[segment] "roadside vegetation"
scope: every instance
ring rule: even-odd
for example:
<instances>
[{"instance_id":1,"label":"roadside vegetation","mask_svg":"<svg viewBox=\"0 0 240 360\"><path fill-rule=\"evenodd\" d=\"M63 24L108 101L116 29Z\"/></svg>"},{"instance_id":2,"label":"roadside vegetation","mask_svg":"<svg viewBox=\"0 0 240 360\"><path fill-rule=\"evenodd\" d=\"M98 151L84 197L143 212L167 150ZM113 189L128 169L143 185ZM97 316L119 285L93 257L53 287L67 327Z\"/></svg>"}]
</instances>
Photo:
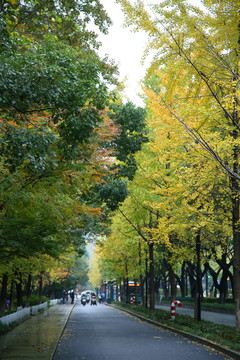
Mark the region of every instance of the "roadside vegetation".
<instances>
[{"instance_id":1,"label":"roadside vegetation","mask_svg":"<svg viewBox=\"0 0 240 360\"><path fill-rule=\"evenodd\" d=\"M132 178L136 170L133 154L141 148L141 143L146 141L143 133L145 110L131 103L123 104L120 95L117 65L107 56L101 57L98 52L100 45L97 34L107 34L111 21L99 0L34 1L2 0L0 7L0 247L0 317L8 306L11 310L17 298L17 306L29 306L29 295L38 294L40 303L42 294L52 298L61 298L64 290L77 290L79 286L86 287L88 270L86 244L99 234L105 234L108 230L108 216L127 195L125 176ZM89 26L95 25L95 33ZM26 304L23 298L24 294L27 298Z\"/></svg>"},{"instance_id":2,"label":"roadside vegetation","mask_svg":"<svg viewBox=\"0 0 240 360\"><path fill-rule=\"evenodd\" d=\"M224 340L230 331L224 329L224 336L214 328L213 335L207 334L211 326L201 321L201 300L204 294L218 297L222 304L234 296L236 321L236 330L240 332L240 170L239 5L235 0L201 0L201 8L182 0L167 0L151 6L147 0L118 0L125 15L125 25L136 31L145 31L149 37L145 55L155 52L143 82L145 108L139 108L130 102L122 103L117 67L111 59L99 56L97 34L87 29L93 22L101 33L106 34L111 22L100 0L43 1L35 0L2 0L0 9L0 284L0 317L4 312L8 300L10 310L16 298L18 307L29 306L30 295L38 293L40 303L42 294L54 298L63 296L63 290L78 289L79 284L85 286L88 280L87 241L94 242L99 273L93 272L89 274L94 287L100 287L102 281L114 280L122 301L130 300L130 282L134 283L136 304L138 302L137 283L144 303L147 293L152 316L158 316L154 306L155 293L161 288L165 298L176 299L178 288L182 298L189 296L195 299L195 322L190 318L177 325L189 328Z\"/></svg>"},{"instance_id":3,"label":"roadside vegetation","mask_svg":"<svg viewBox=\"0 0 240 360\"><path fill-rule=\"evenodd\" d=\"M145 54L153 57L142 84L147 112L146 123L148 141L136 155L137 170L133 179L128 185L128 196L112 215L111 234L99 244L100 266L107 281L114 278L123 295L129 299L130 291L128 284L131 280L141 285L141 294L148 293L149 307L154 311L155 292L163 288L164 296L174 301L179 288L182 297L189 296L196 298L194 315L197 322L201 319L201 300L204 294L219 298L221 303L234 296L235 303L236 329L240 332L240 178L239 171L240 167L239 68L239 4L235 1L200 1L200 6L191 4L187 1L173 0L162 1L155 4L142 0L117 0L125 14L125 25L136 32L144 31L148 37Z\"/></svg>"}]
</instances>

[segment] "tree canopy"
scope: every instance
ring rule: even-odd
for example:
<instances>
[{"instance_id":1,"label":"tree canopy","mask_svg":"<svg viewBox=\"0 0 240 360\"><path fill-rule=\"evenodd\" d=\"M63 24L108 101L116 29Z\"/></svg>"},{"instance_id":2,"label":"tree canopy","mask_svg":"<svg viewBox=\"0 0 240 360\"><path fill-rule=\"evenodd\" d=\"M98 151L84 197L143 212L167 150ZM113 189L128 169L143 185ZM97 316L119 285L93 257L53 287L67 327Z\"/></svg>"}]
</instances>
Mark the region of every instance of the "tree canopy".
<instances>
[{"instance_id":1,"label":"tree canopy","mask_svg":"<svg viewBox=\"0 0 240 360\"><path fill-rule=\"evenodd\" d=\"M135 31L144 30L149 36L145 54L153 57L142 85L145 93L145 101L148 109L147 118L149 135L148 158L141 151L138 158L139 170L148 180L148 195L138 204L149 208L157 218L155 224L147 227L149 241L157 243L165 242L169 254L165 257L170 264L176 261L193 261L199 270L200 253L202 264L207 263L212 254L215 258L228 254L229 260L233 267L234 279L234 296L236 307L236 322L238 331L240 327L240 285L239 188L239 59L239 20L238 5L236 1L221 2L217 1L201 1L201 7L183 0L168 0L152 5L144 1L135 1L119 0L125 15L125 25L130 27ZM154 194L157 199L149 201L149 194ZM143 218L139 218L140 224Z\"/></svg>"},{"instance_id":2,"label":"tree canopy","mask_svg":"<svg viewBox=\"0 0 240 360\"><path fill-rule=\"evenodd\" d=\"M105 34L111 22L100 2L91 0L56 2L50 1L2 1L0 5L0 171L0 237L2 273L10 275L9 263L16 258L23 264L30 259L46 257L59 265L59 260L70 254L82 255L85 239L91 220L101 216L101 204L91 204L89 189L97 183L101 183L112 165L111 146L105 147L117 134L117 128L106 112L111 96L107 86L117 84L117 68L110 59L101 59L97 52L99 46L96 33L88 29L88 24L93 23ZM45 269L50 266L46 262Z\"/></svg>"},{"instance_id":3,"label":"tree canopy","mask_svg":"<svg viewBox=\"0 0 240 360\"><path fill-rule=\"evenodd\" d=\"M117 85L117 68L112 60L107 58L100 58L97 51L100 45L94 32L87 26L94 23L101 32L106 33L111 22L101 3L93 0L55 2L50 0L44 1L11 1L1 1L0 8L0 158L0 218L1 274L10 280L12 275L11 263L13 259L18 259L19 264L16 274L19 284L27 279L25 264L43 259L41 268L35 265L41 275L45 272L52 282L71 281L70 268L74 269L74 257L82 256L85 241L98 234L106 232L109 212L117 208L127 195L126 184L136 170L132 154L138 150L143 139L144 111L130 103L123 105L114 105L115 99L114 92L109 91L110 85ZM117 141L124 138L126 148ZM34 269L29 266L29 275L34 274ZM120 164L118 159L125 152ZM123 175L120 168L126 168ZM58 275L59 270L64 277Z\"/></svg>"}]
</instances>

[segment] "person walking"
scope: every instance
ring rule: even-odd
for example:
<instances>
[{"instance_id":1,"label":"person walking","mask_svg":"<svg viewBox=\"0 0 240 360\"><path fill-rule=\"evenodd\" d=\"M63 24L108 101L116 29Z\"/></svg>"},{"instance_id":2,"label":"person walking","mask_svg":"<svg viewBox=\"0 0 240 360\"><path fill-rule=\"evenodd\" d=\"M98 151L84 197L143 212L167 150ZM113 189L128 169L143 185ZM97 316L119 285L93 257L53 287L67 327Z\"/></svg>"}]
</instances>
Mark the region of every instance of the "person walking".
<instances>
[{"instance_id":1,"label":"person walking","mask_svg":"<svg viewBox=\"0 0 240 360\"><path fill-rule=\"evenodd\" d=\"M74 292L73 290L70 294L71 300L71 304L75 303L74 302Z\"/></svg>"}]
</instances>

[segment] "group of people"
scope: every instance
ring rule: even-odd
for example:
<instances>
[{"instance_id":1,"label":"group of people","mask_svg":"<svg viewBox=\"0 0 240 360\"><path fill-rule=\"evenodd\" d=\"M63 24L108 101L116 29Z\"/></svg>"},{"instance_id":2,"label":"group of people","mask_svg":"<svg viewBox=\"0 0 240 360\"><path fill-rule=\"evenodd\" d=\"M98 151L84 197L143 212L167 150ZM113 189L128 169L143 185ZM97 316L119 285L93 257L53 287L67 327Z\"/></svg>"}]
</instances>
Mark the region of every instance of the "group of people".
<instances>
[{"instance_id":1,"label":"group of people","mask_svg":"<svg viewBox=\"0 0 240 360\"><path fill-rule=\"evenodd\" d=\"M74 304L75 295L74 291L69 292L64 290L63 291L63 296L62 294L63 304L65 304L67 300L68 302L68 298L70 295L71 300L71 304ZM94 294L93 293L90 297L90 294L86 294L86 295L84 294L83 296L86 296L87 303L88 302L93 299L91 298L94 297L95 299L96 302L96 295ZM105 302L104 301L104 296L100 294L98 296L99 303Z\"/></svg>"},{"instance_id":2,"label":"group of people","mask_svg":"<svg viewBox=\"0 0 240 360\"><path fill-rule=\"evenodd\" d=\"M99 294L98 299L99 297L99 303L100 303L104 302L104 298L103 295Z\"/></svg>"},{"instance_id":3,"label":"group of people","mask_svg":"<svg viewBox=\"0 0 240 360\"><path fill-rule=\"evenodd\" d=\"M69 293L64 290L63 291L63 297L62 295L63 299L63 303L64 305L67 300L68 302L68 295L70 295L71 300L71 304L75 303L74 302L74 300L75 296L74 291L72 291Z\"/></svg>"},{"instance_id":4,"label":"group of people","mask_svg":"<svg viewBox=\"0 0 240 360\"><path fill-rule=\"evenodd\" d=\"M104 297L100 294L97 296L96 295L95 293L84 293L81 295L81 303L85 302L84 303L84 304L86 303L90 303L92 306L93 304L96 305L97 303L97 298L98 297L99 304L100 303L104 302ZM82 302L82 300L83 300L85 301Z\"/></svg>"}]
</instances>

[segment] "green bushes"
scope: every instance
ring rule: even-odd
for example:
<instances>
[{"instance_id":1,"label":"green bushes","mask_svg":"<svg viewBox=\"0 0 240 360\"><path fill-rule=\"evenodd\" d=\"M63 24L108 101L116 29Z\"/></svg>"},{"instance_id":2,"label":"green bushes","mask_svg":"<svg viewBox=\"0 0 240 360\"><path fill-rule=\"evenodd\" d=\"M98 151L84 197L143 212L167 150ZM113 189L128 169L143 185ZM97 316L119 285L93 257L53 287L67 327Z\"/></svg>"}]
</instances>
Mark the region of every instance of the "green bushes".
<instances>
[{"instance_id":1,"label":"green bushes","mask_svg":"<svg viewBox=\"0 0 240 360\"><path fill-rule=\"evenodd\" d=\"M6 324L2 324L0 321L0 335L2 335L8 332L9 330L8 326Z\"/></svg>"},{"instance_id":2,"label":"green bushes","mask_svg":"<svg viewBox=\"0 0 240 360\"><path fill-rule=\"evenodd\" d=\"M34 306L39 305L39 296L37 295L31 295L30 298L30 306ZM41 299L41 303L44 303L45 302L50 300L45 296L42 296ZM26 297L23 297L23 304L26 304Z\"/></svg>"}]
</instances>

